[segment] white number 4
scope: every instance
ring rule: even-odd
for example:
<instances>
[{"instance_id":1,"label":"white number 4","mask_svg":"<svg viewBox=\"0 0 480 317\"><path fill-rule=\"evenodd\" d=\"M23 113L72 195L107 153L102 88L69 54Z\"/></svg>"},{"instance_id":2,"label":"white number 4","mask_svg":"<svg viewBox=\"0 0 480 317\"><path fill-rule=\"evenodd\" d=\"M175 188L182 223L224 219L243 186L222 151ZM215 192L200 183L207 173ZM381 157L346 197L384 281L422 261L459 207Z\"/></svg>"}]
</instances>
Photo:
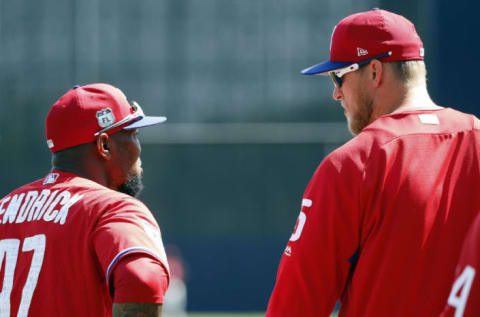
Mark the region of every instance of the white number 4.
<instances>
[{"instance_id":1,"label":"white number 4","mask_svg":"<svg viewBox=\"0 0 480 317\"><path fill-rule=\"evenodd\" d=\"M459 277L455 281L452 288L451 292L448 298L448 304L455 307L455 317L462 317L465 309L466 304L473 281L475 274L475 269L467 265ZM457 297L457 295L460 291L460 293Z\"/></svg>"},{"instance_id":2,"label":"white number 4","mask_svg":"<svg viewBox=\"0 0 480 317\"><path fill-rule=\"evenodd\" d=\"M18 311L17 317L22 317L27 316L32 297L36 286L41 267L43 262L46 240L45 235L39 234L25 239L23 243L22 252L34 251L26 282L23 289L20 304ZM13 286L15 267L16 267L20 243L20 239L5 239L0 241L0 266L5 263L3 286L0 295L0 317L10 317L10 296Z\"/></svg>"}]
</instances>

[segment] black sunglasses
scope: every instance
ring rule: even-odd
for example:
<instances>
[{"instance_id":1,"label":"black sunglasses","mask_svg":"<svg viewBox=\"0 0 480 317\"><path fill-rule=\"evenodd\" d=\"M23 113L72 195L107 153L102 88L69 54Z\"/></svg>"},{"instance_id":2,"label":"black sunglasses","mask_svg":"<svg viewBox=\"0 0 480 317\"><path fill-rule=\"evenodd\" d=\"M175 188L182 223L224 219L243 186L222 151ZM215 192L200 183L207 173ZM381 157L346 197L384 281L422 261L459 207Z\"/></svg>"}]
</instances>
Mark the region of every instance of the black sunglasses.
<instances>
[{"instance_id":1,"label":"black sunglasses","mask_svg":"<svg viewBox=\"0 0 480 317\"><path fill-rule=\"evenodd\" d=\"M389 56L393 53L391 51L386 53L385 53L375 57L359 62L353 64L339 70L334 71L330 72L329 73L330 76L335 85L335 86L340 87L342 86L342 81L341 77L350 72L356 71L357 70L361 67L369 64L372 60L384 58L383 57Z\"/></svg>"}]
</instances>

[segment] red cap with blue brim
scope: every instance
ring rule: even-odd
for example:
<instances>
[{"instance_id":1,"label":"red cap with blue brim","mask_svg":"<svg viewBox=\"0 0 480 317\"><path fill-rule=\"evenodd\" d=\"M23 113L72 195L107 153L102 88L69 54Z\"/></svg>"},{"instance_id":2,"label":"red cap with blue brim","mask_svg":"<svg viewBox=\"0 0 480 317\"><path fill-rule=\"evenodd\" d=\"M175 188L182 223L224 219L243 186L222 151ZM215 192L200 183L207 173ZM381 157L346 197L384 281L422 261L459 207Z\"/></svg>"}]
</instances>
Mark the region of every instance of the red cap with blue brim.
<instances>
[{"instance_id":1,"label":"red cap with blue brim","mask_svg":"<svg viewBox=\"0 0 480 317\"><path fill-rule=\"evenodd\" d=\"M59 99L51 108L46 119L46 132L47 144L51 152L55 152L82 144L92 142L102 133L112 134L122 129L135 129L155 125L166 121L166 117L162 116L155 117L145 116L140 106L134 101L130 102L120 89L108 84L98 83L82 86L75 86Z\"/></svg>"},{"instance_id":2,"label":"red cap with blue brim","mask_svg":"<svg viewBox=\"0 0 480 317\"><path fill-rule=\"evenodd\" d=\"M387 62L413 60L424 60L424 51L423 44L413 24L409 20L402 16L385 10L374 9L369 11L357 13L349 16L340 21L333 30L330 47L330 59L302 70L301 73L307 75L324 75L330 72L344 68L352 64L366 60L390 52L392 53L382 59L382 62Z\"/></svg>"}]
</instances>

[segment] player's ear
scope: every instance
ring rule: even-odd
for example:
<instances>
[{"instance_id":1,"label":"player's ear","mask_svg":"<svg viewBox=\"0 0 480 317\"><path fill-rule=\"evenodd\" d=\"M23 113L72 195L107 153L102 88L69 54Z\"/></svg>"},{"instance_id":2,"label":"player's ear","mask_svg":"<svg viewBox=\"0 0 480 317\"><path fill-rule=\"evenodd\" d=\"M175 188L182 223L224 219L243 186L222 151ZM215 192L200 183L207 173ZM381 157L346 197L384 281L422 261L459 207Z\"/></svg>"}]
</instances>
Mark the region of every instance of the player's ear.
<instances>
[{"instance_id":1,"label":"player's ear","mask_svg":"<svg viewBox=\"0 0 480 317\"><path fill-rule=\"evenodd\" d=\"M384 75L384 66L381 62L377 60L372 60L368 66L368 74L370 78L368 79L372 80L374 87L378 87L382 82L382 79Z\"/></svg>"},{"instance_id":2,"label":"player's ear","mask_svg":"<svg viewBox=\"0 0 480 317\"><path fill-rule=\"evenodd\" d=\"M106 160L110 160L112 157L111 146L112 148L112 140L108 134L104 133L102 133L97 137L96 142L96 150L99 155Z\"/></svg>"}]
</instances>

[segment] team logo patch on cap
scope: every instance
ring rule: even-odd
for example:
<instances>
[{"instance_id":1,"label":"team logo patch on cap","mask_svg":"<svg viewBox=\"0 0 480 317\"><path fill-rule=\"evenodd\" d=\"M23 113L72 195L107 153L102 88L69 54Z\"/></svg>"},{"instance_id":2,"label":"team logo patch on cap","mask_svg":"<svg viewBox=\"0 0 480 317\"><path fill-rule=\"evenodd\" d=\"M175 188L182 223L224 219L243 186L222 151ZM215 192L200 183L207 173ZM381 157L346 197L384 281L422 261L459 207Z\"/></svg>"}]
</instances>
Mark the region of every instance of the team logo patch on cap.
<instances>
[{"instance_id":1,"label":"team logo patch on cap","mask_svg":"<svg viewBox=\"0 0 480 317\"><path fill-rule=\"evenodd\" d=\"M358 56L361 56L368 55L368 51L366 49L358 48L357 47L357 52Z\"/></svg>"},{"instance_id":2,"label":"team logo patch on cap","mask_svg":"<svg viewBox=\"0 0 480 317\"><path fill-rule=\"evenodd\" d=\"M110 108L107 108L97 111L96 115L98 122L99 126L103 128L107 127L115 123L115 118L113 112Z\"/></svg>"}]
</instances>

